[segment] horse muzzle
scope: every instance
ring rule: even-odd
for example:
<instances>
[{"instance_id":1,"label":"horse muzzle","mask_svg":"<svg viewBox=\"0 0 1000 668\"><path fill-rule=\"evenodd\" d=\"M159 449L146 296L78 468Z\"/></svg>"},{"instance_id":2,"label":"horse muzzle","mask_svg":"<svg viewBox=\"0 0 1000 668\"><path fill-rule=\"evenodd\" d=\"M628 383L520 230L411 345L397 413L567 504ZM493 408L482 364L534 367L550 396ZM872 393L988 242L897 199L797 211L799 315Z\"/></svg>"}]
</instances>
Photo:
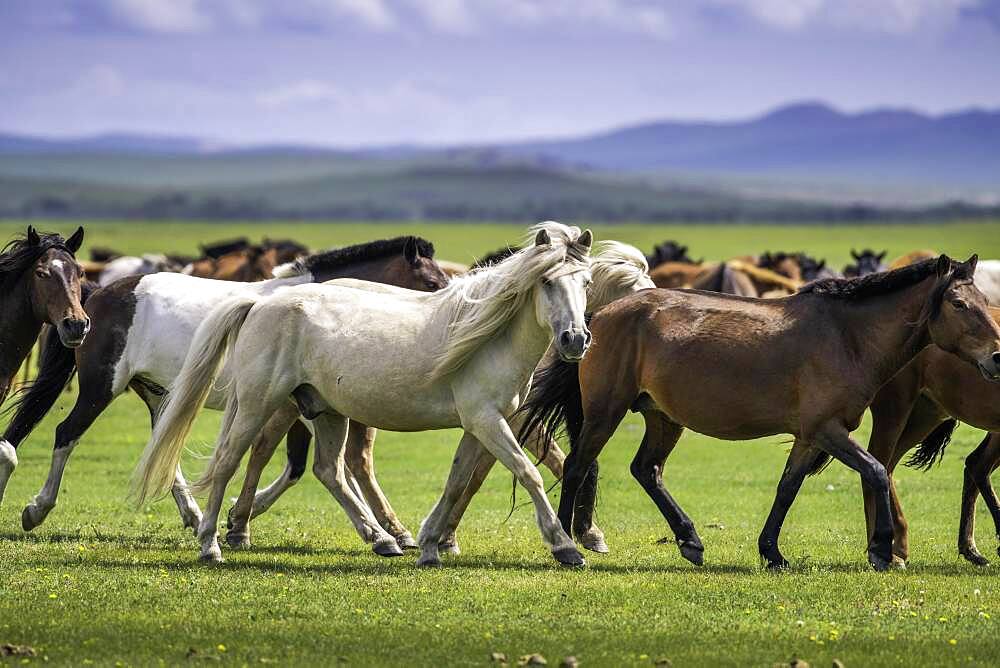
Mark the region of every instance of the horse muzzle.
<instances>
[{"instance_id":1,"label":"horse muzzle","mask_svg":"<svg viewBox=\"0 0 1000 668\"><path fill-rule=\"evenodd\" d=\"M592 339L592 335L588 329L580 330L565 330L559 335L556 348L563 361L572 362L582 359L590 345Z\"/></svg>"},{"instance_id":2,"label":"horse muzzle","mask_svg":"<svg viewBox=\"0 0 1000 668\"><path fill-rule=\"evenodd\" d=\"M81 345L84 341L91 327L91 322L89 318L80 320L69 318L65 318L57 325L57 331L63 345L70 348L75 348Z\"/></svg>"},{"instance_id":3,"label":"horse muzzle","mask_svg":"<svg viewBox=\"0 0 1000 668\"><path fill-rule=\"evenodd\" d=\"M985 379L991 382L1000 382L1000 352L995 352L984 360L977 361L977 365L981 373Z\"/></svg>"}]
</instances>

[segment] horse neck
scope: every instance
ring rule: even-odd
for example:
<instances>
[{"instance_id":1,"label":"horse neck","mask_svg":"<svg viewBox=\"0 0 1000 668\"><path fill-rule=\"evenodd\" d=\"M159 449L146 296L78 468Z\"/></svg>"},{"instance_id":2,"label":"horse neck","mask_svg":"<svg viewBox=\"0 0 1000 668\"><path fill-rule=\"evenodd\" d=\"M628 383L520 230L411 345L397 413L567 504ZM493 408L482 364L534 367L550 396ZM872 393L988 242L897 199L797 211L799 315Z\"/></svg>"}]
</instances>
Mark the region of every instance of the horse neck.
<instances>
[{"instance_id":1,"label":"horse neck","mask_svg":"<svg viewBox=\"0 0 1000 668\"><path fill-rule=\"evenodd\" d=\"M397 256L390 256L341 265L326 269L321 268L312 270L313 282L323 282L339 278L351 278L395 285L399 285L402 283L392 270L392 266Z\"/></svg>"},{"instance_id":2,"label":"horse neck","mask_svg":"<svg viewBox=\"0 0 1000 668\"><path fill-rule=\"evenodd\" d=\"M870 389L873 393L888 381L931 343L928 323L924 316L937 279L932 276L910 287L880 296L871 297L859 302L841 304L840 308L835 310L835 326L839 325L849 340L849 348L857 357L858 366L865 370L868 376Z\"/></svg>"},{"instance_id":3,"label":"horse neck","mask_svg":"<svg viewBox=\"0 0 1000 668\"><path fill-rule=\"evenodd\" d=\"M13 289L0 296L0 341L4 342L0 354L0 400L10 381L17 372L40 333L42 323L36 315L29 293L28 284L22 276Z\"/></svg>"},{"instance_id":4,"label":"horse neck","mask_svg":"<svg viewBox=\"0 0 1000 668\"><path fill-rule=\"evenodd\" d=\"M514 376L519 383L518 387L522 387L528 380L552 342L552 333L550 329L539 324L535 314L534 299L527 299L525 304L507 327L509 338L516 353L512 358L511 367Z\"/></svg>"}]
</instances>

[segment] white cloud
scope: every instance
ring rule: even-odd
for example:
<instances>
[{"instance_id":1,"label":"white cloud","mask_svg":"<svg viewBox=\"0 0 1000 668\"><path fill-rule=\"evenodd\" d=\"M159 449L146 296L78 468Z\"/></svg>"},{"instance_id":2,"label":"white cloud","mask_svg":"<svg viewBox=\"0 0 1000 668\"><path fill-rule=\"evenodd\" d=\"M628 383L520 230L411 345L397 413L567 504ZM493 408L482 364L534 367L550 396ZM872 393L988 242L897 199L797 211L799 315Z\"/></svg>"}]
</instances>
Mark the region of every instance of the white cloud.
<instances>
[{"instance_id":1,"label":"white cloud","mask_svg":"<svg viewBox=\"0 0 1000 668\"><path fill-rule=\"evenodd\" d=\"M337 102L342 96L338 88L329 83L313 79L306 79L271 89L257 95L256 100L261 107L272 109L286 107L293 107L320 102Z\"/></svg>"},{"instance_id":2,"label":"white cloud","mask_svg":"<svg viewBox=\"0 0 1000 668\"><path fill-rule=\"evenodd\" d=\"M567 23L579 23L603 26L623 31L640 33L659 38L671 37L673 23L669 11L661 5L649 2L636 2L632 0L486 0L485 2L500 20L510 19L518 23L540 26L554 24L558 28Z\"/></svg>"},{"instance_id":3,"label":"white cloud","mask_svg":"<svg viewBox=\"0 0 1000 668\"><path fill-rule=\"evenodd\" d=\"M84 71L71 85L71 90L79 94L106 97L118 96L125 92L126 87L124 77L116 68L105 64L97 64Z\"/></svg>"},{"instance_id":4,"label":"white cloud","mask_svg":"<svg viewBox=\"0 0 1000 668\"><path fill-rule=\"evenodd\" d=\"M432 29L442 32L461 34L473 32L477 27L477 22L469 3L465 0L407 0L414 10L420 15Z\"/></svg>"},{"instance_id":5,"label":"white cloud","mask_svg":"<svg viewBox=\"0 0 1000 668\"><path fill-rule=\"evenodd\" d=\"M812 26L825 26L837 28L894 33L907 33L926 26L935 27L950 24L965 10L981 6L984 0L704 0L710 4L738 9L765 25L782 30L793 31Z\"/></svg>"},{"instance_id":6,"label":"white cloud","mask_svg":"<svg viewBox=\"0 0 1000 668\"><path fill-rule=\"evenodd\" d=\"M299 0L283 7L280 11L292 14L301 9L307 17L310 13L330 27L336 27L341 24L344 18L352 19L371 29L382 31L393 29L397 25L396 17L383 0Z\"/></svg>"},{"instance_id":7,"label":"white cloud","mask_svg":"<svg viewBox=\"0 0 1000 668\"><path fill-rule=\"evenodd\" d=\"M211 21L199 0L106 0L106 7L114 19L118 20L129 28L157 33L192 33L204 31L211 27Z\"/></svg>"}]
</instances>

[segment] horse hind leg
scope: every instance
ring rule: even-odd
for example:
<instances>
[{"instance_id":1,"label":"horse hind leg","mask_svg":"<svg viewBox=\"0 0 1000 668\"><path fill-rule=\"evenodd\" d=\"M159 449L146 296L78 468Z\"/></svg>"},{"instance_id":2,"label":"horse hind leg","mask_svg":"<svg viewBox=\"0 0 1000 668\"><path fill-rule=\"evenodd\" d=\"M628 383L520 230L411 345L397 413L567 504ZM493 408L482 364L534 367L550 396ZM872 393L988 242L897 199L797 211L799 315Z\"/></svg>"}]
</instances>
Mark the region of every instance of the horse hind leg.
<instances>
[{"instance_id":1,"label":"horse hind leg","mask_svg":"<svg viewBox=\"0 0 1000 668\"><path fill-rule=\"evenodd\" d=\"M959 551L967 559L976 565L987 565L988 561L976 549L974 535L974 524L976 493L981 493L994 521L994 531L1000 541L1000 502L990 480L990 476L1000 463L1000 434L988 433L982 442L966 459L963 494L962 513L959 540ZM997 551L1000 555L1000 546Z\"/></svg>"},{"instance_id":2,"label":"horse hind leg","mask_svg":"<svg viewBox=\"0 0 1000 668\"><path fill-rule=\"evenodd\" d=\"M252 502L251 520L268 511L273 505L286 491L299 482L305 473L308 465L308 454L313 435L304 421L299 419L289 430L286 439L286 450L287 456L286 465L279 477L263 489L255 492ZM259 464L261 470L271 457L271 453L266 453L266 457ZM256 473L258 481L262 471ZM260 456L265 457L265 453L261 451Z\"/></svg>"},{"instance_id":3,"label":"horse hind leg","mask_svg":"<svg viewBox=\"0 0 1000 668\"><path fill-rule=\"evenodd\" d=\"M373 459L373 451L377 430L351 420L345 450L345 460L348 468L353 476L352 481L369 506L381 526L394 536L401 549L417 549L418 545L409 530L401 523L376 478Z\"/></svg>"},{"instance_id":4,"label":"horse hind leg","mask_svg":"<svg viewBox=\"0 0 1000 668\"><path fill-rule=\"evenodd\" d=\"M630 465L631 473L650 497L658 508L674 534L675 540L682 556L691 563L699 566L703 564L704 547L696 531L694 524L665 488L662 477L665 460L673 450L683 431L683 426L669 420L661 411L645 411L643 415L646 425L646 431L639 449Z\"/></svg>"},{"instance_id":5,"label":"horse hind leg","mask_svg":"<svg viewBox=\"0 0 1000 668\"><path fill-rule=\"evenodd\" d=\"M250 547L249 521L256 515L256 489L265 467L280 443L281 437L287 433L289 441L289 449L293 449L292 441L298 438L298 432L292 433L299 424L308 436L308 430L298 421L299 411L293 403L288 402L268 419L264 427L251 444L251 456L247 466L240 494L228 512L226 541L229 546L235 549L245 549ZM265 511L291 484L280 489L266 505ZM308 449L308 439L305 446Z\"/></svg>"}]
</instances>

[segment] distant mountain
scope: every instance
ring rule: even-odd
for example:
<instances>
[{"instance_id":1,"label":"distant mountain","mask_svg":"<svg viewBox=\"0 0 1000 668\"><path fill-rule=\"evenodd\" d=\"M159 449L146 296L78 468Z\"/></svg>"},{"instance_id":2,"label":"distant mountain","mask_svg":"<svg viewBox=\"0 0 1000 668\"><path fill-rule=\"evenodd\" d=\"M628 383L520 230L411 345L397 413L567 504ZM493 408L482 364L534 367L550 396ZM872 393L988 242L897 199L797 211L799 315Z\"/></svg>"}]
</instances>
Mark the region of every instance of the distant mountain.
<instances>
[{"instance_id":1,"label":"distant mountain","mask_svg":"<svg viewBox=\"0 0 1000 668\"><path fill-rule=\"evenodd\" d=\"M940 183L996 186L1000 190L1000 111L966 111L933 117L909 111L885 109L847 115L817 102L784 107L756 119L739 122L653 122L577 139L523 143L501 147L512 154L543 155L568 163L602 170L636 172L668 171L742 175L787 176L805 180L833 180L845 183Z\"/></svg>"},{"instance_id":2,"label":"distant mountain","mask_svg":"<svg viewBox=\"0 0 1000 668\"><path fill-rule=\"evenodd\" d=\"M197 154L223 149L217 143L194 137L162 136L123 133L110 133L90 137L63 139L54 139L8 134L0 134L0 153L35 154L68 153L118 153L141 154Z\"/></svg>"}]
</instances>

